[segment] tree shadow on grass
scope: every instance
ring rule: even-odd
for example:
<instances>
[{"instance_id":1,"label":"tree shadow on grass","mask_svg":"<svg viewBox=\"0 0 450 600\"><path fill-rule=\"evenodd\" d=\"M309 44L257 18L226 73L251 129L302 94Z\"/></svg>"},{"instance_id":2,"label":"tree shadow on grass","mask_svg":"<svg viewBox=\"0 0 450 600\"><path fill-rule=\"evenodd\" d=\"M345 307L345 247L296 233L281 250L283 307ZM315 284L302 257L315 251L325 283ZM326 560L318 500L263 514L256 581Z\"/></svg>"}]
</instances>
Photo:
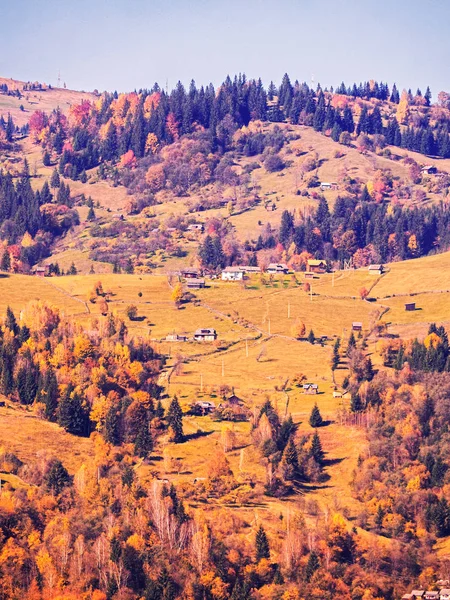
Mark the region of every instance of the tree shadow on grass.
<instances>
[{"instance_id":1,"label":"tree shadow on grass","mask_svg":"<svg viewBox=\"0 0 450 600\"><path fill-rule=\"evenodd\" d=\"M184 435L184 440L185 442L205 437L207 437L214 433L214 431L197 431L196 433Z\"/></svg>"}]
</instances>

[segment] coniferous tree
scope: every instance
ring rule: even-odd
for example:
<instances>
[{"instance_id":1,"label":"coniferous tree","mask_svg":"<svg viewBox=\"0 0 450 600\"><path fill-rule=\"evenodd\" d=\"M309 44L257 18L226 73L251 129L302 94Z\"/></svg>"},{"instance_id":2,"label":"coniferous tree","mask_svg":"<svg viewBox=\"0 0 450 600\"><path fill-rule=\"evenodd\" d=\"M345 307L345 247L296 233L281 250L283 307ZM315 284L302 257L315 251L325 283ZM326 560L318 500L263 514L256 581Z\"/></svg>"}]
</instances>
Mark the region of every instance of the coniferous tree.
<instances>
[{"instance_id":1,"label":"coniferous tree","mask_svg":"<svg viewBox=\"0 0 450 600\"><path fill-rule=\"evenodd\" d=\"M315 342L315 336L313 330L311 329L308 335L307 339L310 344L314 344Z\"/></svg>"},{"instance_id":2,"label":"coniferous tree","mask_svg":"<svg viewBox=\"0 0 450 600\"><path fill-rule=\"evenodd\" d=\"M258 562L262 559L270 559L270 548L267 536L265 530L261 524L256 534L255 542L256 558L256 562Z\"/></svg>"},{"instance_id":3,"label":"coniferous tree","mask_svg":"<svg viewBox=\"0 0 450 600\"><path fill-rule=\"evenodd\" d=\"M95 212L93 207L91 206L88 211L87 217L87 221L94 221L96 217Z\"/></svg>"},{"instance_id":4,"label":"coniferous tree","mask_svg":"<svg viewBox=\"0 0 450 600\"><path fill-rule=\"evenodd\" d=\"M316 402L311 412L309 420L310 425L315 428L320 427L323 425L323 420L318 407L317 403Z\"/></svg>"},{"instance_id":5,"label":"coniferous tree","mask_svg":"<svg viewBox=\"0 0 450 600\"><path fill-rule=\"evenodd\" d=\"M72 387L68 386L67 390L61 399L59 404L58 417L58 424L71 434L82 436L89 436L89 415L86 409L84 408L81 397L76 393L72 391Z\"/></svg>"},{"instance_id":6,"label":"coniferous tree","mask_svg":"<svg viewBox=\"0 0 450 600\"><path fill-rule=\"evenodd\" d=\"M60 494L64 489L72 484L72 479L69 474L67 470L61 462L60 460L55 460L47 473L44 478L44 483L47 489L56 496Z\"/></svg>"},{"instance_id":7,"label":"coniferous tree","mask_svg":"<svg viewBox=\"0 0 450 600\"><path fill-rule=\"evenodd\" d=\"M318 555L313 550L309 555L305 570L305 578L308 583L314 574L320 567L320 563Z\"/></svg>"},{"instance_id":8,"label":"coniferous tree","mask_svg":"<svg viewBox=\"0 0 450 600\"><path fill-rule=\"evenodd\" d=\"M134 447L134 451L136 455L142 458L147 458L153 449L153 441L149 429L148 421L144 421L141 425L137 434Z\"/></svg>"},{"instance_id":9,"label":"coniferous tree","mask_svg":"<svg viewBox=\"0 0 450 600\"><path fill-rule=\"evenodd\" d=\"M54 189L59 188L61 183L59 174L57 169L55 168L53 171L50 181L50 187Z\"/></svg>"},{"instance_id":10,"label":"coniferous tree","mask_svg":"<svg viewBox=\"0 0 450 600\"><path fill-rule=\"evenodd\" d=\"M317 430L316 430L313 437L311 447L310 453L312 457L313 457L317 464L322 465L324 458L324 453L322 447L321 441L319 436Z\"/></svg>"},{"instance_id":11,"label":"coniferous tree","mask_svg":"<svg viewBox=\"0 0 450 600\"><path fill-rule=\"evenodd\" d=\"M121 431L121 421L118 406L113 404L109 409L106 414L105 421L104 430L103 434L106 441L111 444L116 446L120 444L122 440Z\"/></svg>"},{"instance_id":12,"label":"coniferous tree","mask_svg":"<svg viewBox=\"0 0 450 600\"><path fill-rule=\"evenodd\" d=\"M9 272L11 268L11 263L10 254L8 250L5 250L2 256L2 259L0 265L0 269L3 271Z\"/></svg>"},{"instance_id":13,"label":"coniferous tree","mask_svg":"<svg viewBox=\"0 0 450 600\"><path fill-rule=\"evenodd\" d=\"M19 331L19 327L17 323L17 321L14 314L12 310L8 305L6 311L5 323L5 327L9 329L13 334L13 335L17 335Z\"/></svg>"},{"instance_id":14,"label":"coniferous tree","mask_svg":"<svg viewBox=\"0 0 450 600\"><path fill-rule=\"evenodd\" d=\"M358 393L354 393L351 397L351 403L350 405L351 411L355 413L363 410L363 405L360 397Z\"/></svg>"},{"instance_id":15,"label":"coniferous tree","mask_svg":"<svg viewBox=\"0 0 450 600\"><path fill-rule=\"evenodd\" d=\"M175 443L179 443L183 441L184 437L183 430L182 415L182 411L180 405L176 396L174 396L169 407L167 415L167 419L168 425L171 431L171 438Z\"/></svg>"},{"instance_id":16,"label":"coniferous tree","mask_svg":"<svg viewBox=\"0 0 450 600\"><path fill-rule=\"evenodd\" d=\"M291 435L289 440L284 450L281 461L280 466L282 473L283 479L286 481L293 481L297 479L300 473L297 450Z\"/></svg>"}]
</instances>

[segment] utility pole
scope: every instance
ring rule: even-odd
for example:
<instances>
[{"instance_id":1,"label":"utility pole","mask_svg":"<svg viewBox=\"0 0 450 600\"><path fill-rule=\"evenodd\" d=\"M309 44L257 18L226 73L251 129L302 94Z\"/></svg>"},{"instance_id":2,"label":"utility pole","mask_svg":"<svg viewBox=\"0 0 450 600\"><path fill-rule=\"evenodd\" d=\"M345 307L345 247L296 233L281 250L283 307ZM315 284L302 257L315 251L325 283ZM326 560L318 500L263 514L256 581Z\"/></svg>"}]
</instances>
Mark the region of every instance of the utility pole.
<instances>
[{"instance_id":1,"label":"utility pole","mask_svg":"<svg viewBox=\"0 0 450 600\"><path fill-rule=\"evenodd\" d=\"M268 323L268 334L271 335L271 322L269 318Z\"/></svg>"},{"instance_id":2,"label":"utility pole","mask_svg":"<svg viewBox=\"0 0 450 600\"><path fill-rule=\"evenodd\" d=\"M224 359L222 359L222 377L226 376L225 375L224 363Z\"/></svg>"},{"instance_id":3,"label":"utility pole","mask_svg":"<svg viewBox=\"0 0 450 600\"><path fill-rule=\"evenodd\" d=\"M247 359L249 355L248 344L248 338L246 338L246 355Z\"/></svg>"},{"instance_id":4,"label":"utility pole","mask_svg":"<svg viewBox=\"0 0 450 600\"><path fill-rule=\"evenodd\" d=\"M200 377L200 390L202 394L203 392L203 376L201 372Z\"/></svg>"},{"instance_id":5,"label":"utility pole","mask_svg":"<svg viewBox=\"0 0 450 600\"><path fill-rule=\"evenodd\" d=\"M312 284L310 287L310 301L312 301L313 290L312 289Z\"/></svg>"},{"instance_id":6,"label":"utility pole","mask_svg":"<svg viewBox=\"0 0 450 600\"><path fill-rule=\"evenodd\" d=\"M57 83L57 87L60 88L60 80L61 82L60 74L60 70L58 70L58 76Z\"/></svg>"},{"instance_id":7,"label":"utility pole","mask_svg":"<svg viewBox=\"0 0 450 600\"><path fill-rule=\"evenodd\" d=\"M290 302L288 302L288 319L290 319Z\"/></svg>"},{"instance_id":8,"label":"utility pole","mask_svg":"<svg viewBox=\"0 0 450 600\"><path fill-rule=\"evenodd\" d=\"M332 287L334 287L334 270L332 273Z\"/></svg>"}]
</instances>

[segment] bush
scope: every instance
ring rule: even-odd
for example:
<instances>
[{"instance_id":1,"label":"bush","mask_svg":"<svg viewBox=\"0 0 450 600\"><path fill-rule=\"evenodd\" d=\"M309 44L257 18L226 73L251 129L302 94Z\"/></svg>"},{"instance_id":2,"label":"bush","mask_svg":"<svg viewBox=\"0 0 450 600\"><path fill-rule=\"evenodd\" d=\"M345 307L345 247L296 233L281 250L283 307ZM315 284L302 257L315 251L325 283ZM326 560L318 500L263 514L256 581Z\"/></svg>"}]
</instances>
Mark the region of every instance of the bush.
<instances>
[{"instance_id":1,"label":"bush","mask_svg":"<svg viewBox=\"0 0 450 600\"><path fill-rule=\"evenodd\" d=\"M281 171L285 166L284 162L278 154L271 154L264 160L264 166L268 172L274 172Z\"/></svg>"}]
</instances>

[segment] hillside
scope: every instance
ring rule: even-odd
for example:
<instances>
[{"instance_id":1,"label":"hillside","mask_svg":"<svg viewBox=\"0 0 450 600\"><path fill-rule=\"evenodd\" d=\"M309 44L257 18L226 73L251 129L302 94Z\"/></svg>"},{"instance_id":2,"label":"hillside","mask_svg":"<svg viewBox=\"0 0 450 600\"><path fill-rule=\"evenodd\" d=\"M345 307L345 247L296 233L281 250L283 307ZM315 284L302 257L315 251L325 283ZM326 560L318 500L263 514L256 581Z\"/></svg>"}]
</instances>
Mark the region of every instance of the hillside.
<instances>
[{"instance_id":1,"label":"hillside","mask_svg":"<svg viewBox=\"0 0 450 600\"><path fill-rule=\"evenodd\" d=\"M1 79L0 88L0 126L0 597L28 600L264 600L339 599L346 600L397 600L412 587L434 587L444 571L450 545L450 465L448 424L450 417L450 202L450 109L442 98L431 104L431 93L402 93L380 81L328 90L291 82L286 74L278 88L239 76L217 88L178 85L170 93L157 86L127 94L90 94ZM230 265L259 266L238 281L222 281L221 270ZM198 268L200 281L181 275L186 266ZM43 277L32 275L35 265L46 266ZM268 268L269 262L281 265L281 273Z\"/></svg>"}]
</instances>

